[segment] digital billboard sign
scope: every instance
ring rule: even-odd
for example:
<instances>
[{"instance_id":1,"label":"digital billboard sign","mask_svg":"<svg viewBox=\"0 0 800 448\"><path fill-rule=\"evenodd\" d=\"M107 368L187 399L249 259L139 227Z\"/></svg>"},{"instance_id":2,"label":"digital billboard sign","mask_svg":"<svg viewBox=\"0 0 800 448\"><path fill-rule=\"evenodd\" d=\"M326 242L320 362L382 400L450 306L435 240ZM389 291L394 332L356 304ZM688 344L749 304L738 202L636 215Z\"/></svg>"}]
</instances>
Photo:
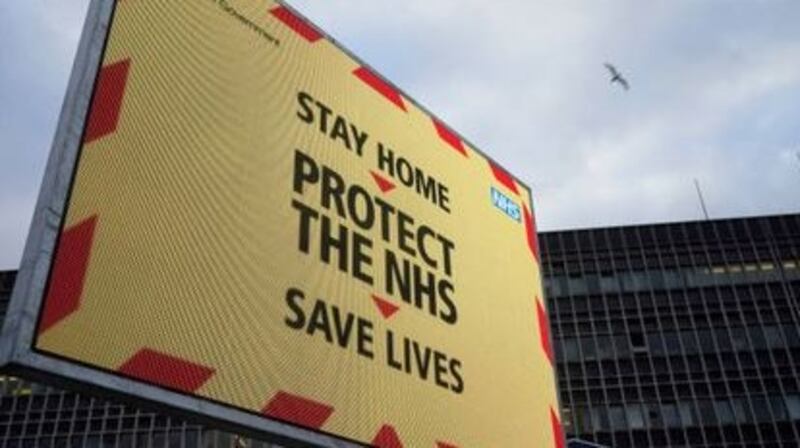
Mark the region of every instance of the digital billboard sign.
<instances>
[{"instance_id":1,"label":"digital billboard sign","mask_svg":"<svg viewBox=\"0 0 800 448\"><path fill-rule=\"evenodd\" d=\"M3 357L18 370L122 394L173 410L288 440L321 445L356 443L390 447L560 446L562 442L549 333L543 298L530 189L285 4L268 0L159 1L93 2L37 210L3 339Z\"/></svg>"}]
</instances>

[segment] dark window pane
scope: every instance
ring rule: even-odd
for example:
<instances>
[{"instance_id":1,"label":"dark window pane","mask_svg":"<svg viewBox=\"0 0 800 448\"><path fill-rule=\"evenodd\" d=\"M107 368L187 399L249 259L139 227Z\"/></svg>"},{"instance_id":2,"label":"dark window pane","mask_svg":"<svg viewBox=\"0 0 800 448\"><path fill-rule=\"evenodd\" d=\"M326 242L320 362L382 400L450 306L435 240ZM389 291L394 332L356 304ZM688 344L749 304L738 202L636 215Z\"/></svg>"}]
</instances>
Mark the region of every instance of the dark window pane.
<instances>
[{"instance_id":1,"label":"dark window pane","mask_svg":"<svg viewBox=\"0 0 800 448\"><path fill-rule=\"evenodd\" d=\"M725 352L731 351L732 347L731 340L727 330L723 328L724 329L718 329L714 332L720 351Z\"/></svg>"},{"instance_id":2,"label":"dark window pane","mask_svg":"<svg viewBox=\"0 0 800 448\"><path fill-rule=\"evenodd\" d=\"M779 327L775 326L767 326L763 328L766 341L768 348L772 349L779 348L784 346Z\"/></svg>"},{"instance_id":3,"label":"dark window pane","mask_svg":"<svg viewBox=\"0 0 800 448\"><path fill-rule=\"evenodd\" d=\"M668 354L672 355L681 354L680 343L679 339L677 334L673 332L664 333L664 341L666 348Z\"/></svg>"},{"instance_id":4,"label":"dark window pane","mask_svg":"<svg viewBox=\"0 0 800 448\"><path fill-rule=\"evenodd\" d=\"M714 405L712 401L703 400L698 403L698 407L700 416L700 420L703 425L709 426L716 425L717 423L714 410Z\"/></svg>"},{"instance_id":5,"label":"dark window pane","mask_svg":"<svg viewBox=\"0 0 800 448\"><path fill-rule=\"evenodd\" d=\"M605 431L609 430L609 418L605 408L601 406L596 407L592 408L592 419L594 426L595 431Z\"/></svg>"},{"instance_id":6,"label":"dark window pane","mask_svg":"<svg viewBox=\"0 0 800 448\"><path fill-rule=\"evenodd\" d=\"M752 343L755 350L762 350L767 348L766 341L762 329L759 327L748 327L748 332Z\"/></svg>"},{"instance_id":7,"label":"dark window pane","mask_svg":"<svg viewBox=\"0 0 800 448\"><path fill-rule=\"evenodd\" d=\"M609 419L611 426L611 430L623 430L627 427L625 419L625 413L623 408L619 406L613 406L609 408Z\"/></svg>"},{"instance_id":8,"label":"dark window pane","mask_svg":"<svg viewBox=\"0 0 800 448\"><path fill-rule=\"evenodd\" d=\"M734 328L730 329L732 341L733 349L736 351L746 351L750 350L745 330L742 328Z\"/></svg>"},{"instance_id":9,"label":"dark window pane","mask_svg":"<svg viewBox=\"0 0 800 448\"><path fill-rule=\"evenodd\" d=\"M606 336L604 337L598 337L597 341L598 347L597 346L599 359L604 360L614 359L614 353L613 346L611 342L611 337Z\"/></svg>"},{"instance_id":10,"label":"dark window pane","mask_svg":"<svg viewBox=\"0 0 800 448\"><path fill-rule=\"evenodd\" d=\"M580 342L584 360L592 360L596 359L596 350L593 338L581 338Z\"/></svg>"},{"instance_id":11,"label":"dark window pane","mask_svg":"<svg viewBox=\"0 0 800 448\"><path fill-rule=\"evenodd\" d=\"M700 344L700 349L702 353L714 353L716 352L713 339L712 332L711 330L703 330L698 332L698 337Z\"/></svg>"},{"instance_id":12,"label":"dark window pane","mask_svg":"<svg viewBox=\"0 0 800 448\"><path fill-rule=\"evenodd\" d=\"M693 404L689 402L680 402L679 405L680 418L684 426L695 426L697 423L696 413Z\"/></svg>"},{"instance_id":13,"label":"dark window pane","mask_svg":"<svg viewBox=\"0 0 800 448\"><path fill-rule=\"evenodd\" d=\"M769 399L770 405L772 412L773 418L777 421L783 421L787 420L787 412L784 403L783 397L779 396L770 396Z\"/></svg>"},{"instance_id":14,"label":"dark window pane","mask_svg":"<svg viewBox=\"0 0 800 448\"><path fill-rule=\"evenodd\" d=\"M584 434L592 432L592 426L591 413L589 408L583 407L578 407L575 416L575 426L579 434Z\"/></svg>"},{"instance_id":15,"label":"dark window pane","mask_svg":"<svg viewBox=\"0 0 800 448\"><path fill-rule=\"evenodd\" d=\"M646 406L647 418L647 423L650 428L660 428L664 426L664 419L662 416L662 411L658 404L654 403L650 403L650 404Z\"/></svg>"},{"instance_id":16,"label":"dark window pane","mask_svg":"<svg viewBox=\"0 0 800 448\"><path fill-rule=\"evenodd\" d=\"M634 350L641 349L645 349L646 347L644 335L640 332L631 332L630 337L631 345Z\"/></svg>"},{"instance_id":17,"label":"dark window pane","mask_svg":"<svg viewBox=\"0 0 800 448\"><path fill-rule=\"evenodd\" d=\"M794 348L800 347L800 331L797 326L791 325L784 325L783 330L788 346Z\"/></svg>"},{"instance_id":18,"label":"dark window pane","mask_svg":"<svg viewBox=\"0 0 800 448\"><path fill-rule=\"evenodd\" d=\"M745 398L736 398L732 400L733 408L737 423L753 423L753 420L748 403Z\"/></svg>"},{"instance_id":19,"label":"dark window pane","mask_svg":"<svg viewBox=\"0 0 800 448\"><path fill-rule=\"evenodd\" d=\"M766 399L762 397L752 397L751 402L753 409L754 414L758 422L767 422L771 421L770 411L768 403Z\"/></svg>"},{"instance_id":20,"label":"dark window pane","mask_svg":"<svg viewBox=\"0 0 800 448\"><path fill-rule=\"evenodd\" d=\"M626 413L630 429L641 429L645 428L645 421L641 406L638 404L635 404L626 406Z\"/></svg>"},{"instance_id":21,"label":"dark window pane","mask_svg":"<svg viewBox=\"0 0 800 448\"><path fill-rule=\"evenodd\" d=\"M576 339L564 339L562 347L565 361L570 362L576 362L580 361L580 357L578 347L578 343Z\"/></svg>"},{"instance_id":22,"label":"dark window pane","mask_svg":"<svg viewBox=\"0 0 800 448\"><path fill-rule=\"evenodd\" d=\"M650 349L650 353L654 356L662 356L666 354L666 350L665 350L661 336L657 333L649 333L647 336L647 343Z\"/></svg>"},{"instance_id":23,"label":"dark window pane","mask_svg":"<svg viewBox=\"0 0 800 448\"><path fill-rule=\"evenodd\" d=\"M662 407L662 411L663 419L665 426L669 428L677 428L682 426L680 415L676 404L664 404ZM798 404L800 404L800 400L798 400Z\"/></svg>"},{"instance_id":24,"label":"dark window pane","mask_svg":"<svg viewBox=\"0 0 800 448\"><path fill-rule=\"evenodd\" d=\"M698 354L698 347L693 331L685 331L680 333L681 341L682 339L684 349L687 354Z\"/></svg>"},{"instance_id":25,"label":"dark window pane","mask_svg":"<svg viewBox=\"0 0 800 448\"><path fill-rule=\"evenodd\" d=\"M617 356L620 358L625 358L630 356L631 352L630 346L629 344L628 337L624 336L618 336L614 338L616 344Z\"/></svg>"},{"instance_id":26,"label":"dark window pane","mask_svg":"<svg viewBox=\"0 0 800 448\"><path fill-rule=\"evenodd\" d=\"M800 395L789 395L785 397L785 402L789 417L792 420L800 420Z\"/></svg>"}]
</instances>

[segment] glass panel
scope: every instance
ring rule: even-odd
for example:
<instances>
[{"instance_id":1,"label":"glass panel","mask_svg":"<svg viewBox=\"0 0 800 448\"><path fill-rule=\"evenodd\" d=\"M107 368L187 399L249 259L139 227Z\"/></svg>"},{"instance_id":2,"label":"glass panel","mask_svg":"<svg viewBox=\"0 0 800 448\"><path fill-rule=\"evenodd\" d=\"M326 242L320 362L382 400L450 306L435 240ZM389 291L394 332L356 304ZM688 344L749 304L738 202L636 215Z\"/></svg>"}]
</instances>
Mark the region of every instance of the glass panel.
<instances>
[{"instance_id":1,"label":"glass panel","mask_svg":"<svg viewBox=\"0 0 800 448\"><path fill-rule=\"evenodd\" d=\"M763 328L767 346L768 348L772 349L779 348L784 346L779 327L775 326L766 326Z\"/></svg>"},{"instance_id":2,"label":"glass panel","mask_svg":"<svg viewBox=\"0 0 800 448\"><path fill-rule=\"evenodd\" d=\"M731 351L732 348L731 339L726 329L716 329L714 333L716 337L717 343L719 347L720 351L725 352Z\"/></svg>"},{"instance_id":3,"label":"glass panel","mask_svg":"<svg viewBox=\"0 0 800 448\"><path fill-rule=\"evenodd\" d=\"M685 331L680 333L681 341L682 339L684 349L687 354L698 354L698 345L695 338L694 333L690 331Z\"/></svg>"},{"instance_id":4,"label":"glass panel","mask_svg":"<svg viewBox=\"0 0 800 448\"><path fill-rule=\"evenodd\" d=\"M793 325L784 325L783 328L784 334L786 338L787 344L788 346L793 348L800 347L800 335L798 331L798 327Z\"/></svg>"},{"instance_id":5,"label":"glass panel","mask_svg":"<svg viewBox=\"0 0 800 448\"><path fill-rule=\"evenodd\" d=\"M619 285L616 277L602 276L600 280L601 291L606 293L611 292L615 292L619 290Z\"/></svg>"},{"instance_id":6,"label":"glass panel","mask_svg":"<svg viewBox=\"0 0 800 448\"><path fill-rule=\"evenodd\" d=\"M631 429L643 429L645 426L645 422L641 407L639 404L634 404L626 406L626 413L629 425Z\"/></svg>"},{"instance_id":7,"label":"glass panel","mask_svg":"<svg viewBox=\"0 0 800 448\"><path fill-rule=\"evenodd\" d=\"M628 337L624 336L616 336L614 339L616 343L616 348L618 357L623 358L629 357L631 353L630 345L629 344Z\"/></svg>"},{"instance_id":8,"label":"glass panel","mask_svg":"<svg viewBox=\"0 0 800 448\"><path fill-rule=\"evenodd\" d=\"M647 336L647 343L650 349L651 354L655 356L662 356L666 354L666 350L665 350L661 336L657 333L648 333Z\"/></svg>"},{"instance_id":9,"label":"glass panel","mask_svg":"<svg viewBox=\"0 0 800 448\"><path fill-rule=\"evenodd\" d=\"M593 432L592 426L591 413L589 408L583 407L578 407L575 416L575 424L578 434L584 434Z\"/></svg>"},{"instance_id":10,"label":"glass panel","mask_svg":"<svg viewBox=\"0 0 800 448\"><path fill-rule=\"evenodd\" d=\"M607 336L597 337L598 351L598 355L599 359L603 360L607 360L614 359L614 353L613 346L611 341L611 337Z\"/></svg>"},{"instance_id":11,"label":"glass panel","mask_svg":"<svg viewBox=\"0 0 800 448\"><path fill-rule=\"evenodd\" d=\"M766 341L764 334L760 327L748 327L748 332L752 343L755 350L762 350L767 348Z\"/></svg>"},{"instance_id":12,"label":"glass panel","mask_svg":"<svg viewBox=\"0 0 800 448\"><path fill-rule=\"evenodd\" d=\"M580 362L580 357L578 347L578 340L569 338L571 339L564 339L562 347L563 347L564 359L568 362Z\"/></svg>"},{"instance_id":13,"label":"glass panel","mask_svg":"<svg viewBox=\"0 0 800 448\"><path fill-rule=\"evenodd\" d=\"M698 337L700 344L700 351L703 353L716 353L713 339L711 330L703 330L698 332Z\"/></svg>"},{"instance_id":14,"label":"glass panel","mask_svg":"<svg viewBox=\"0 0 800 448\"><path fill-rule=\"evenodd\" d=\"M664 420L662 416L662 411L658 404L654 403L650 403L650 404L646 406L647 412L647 421L648 427L653 428L661 428L664 424Z\"/></svg>"},{"instance_id":15,"label":"glass panel","mask_svg":"<svg viewBox=\"0 0 800 448\"><path fill-rule=\"evenodd\" d=\"M732 401L734 413L737 423L753 423L753 419L747 401L743 398L736 398Z\"/></svg>"},{"instance_id":16,"label":"glass panel","mask_svg":"<svg viewBox=\"0 0 800 448\"><path fill-rule=\"evenodd\" d=\"M680 418L684 426L695 426L697 423L696 413L693 404L689 402L680 402L679 405Z\"/></svg>"},{"instance_id":17,"label":"glass panel","mask_svg":"<svg viewBox=\"0 0 800 448\"><path fill-rule=\"evenodd\" d=\"M698 403L698 407L700 416L700 420L703 425L711 426L717 424L716 418L714 410L714 405L712 401L703 400Z\"/></svg>"},{"instance_id":18,"label":"glass panel","mask_svg":"<svg viewBox=\"0 0 800 448\"><path fill-rule=\"evenodd\" d=\"M609 418L607 413L604 407L600 406L592 407L592 418L594 425L595 431L607 431L609 428Z\"/></svg>"},{"instance_id":19,"label":"glass panel","mask_svg":"<svg viewBox=\"0 0 800 448\"><path fill-rule=\"evenodd\" d=\"M677 354L681 354L680 344L679 339L677 334L673 332L665 332L664 335L664 341L666 348L668 354L673 355Z\"/></svg>"},{"instance_id":20,"label":"glass panel","mask_svg":"<svg viewBox=\"0 0 800 448\"><path fill-rule=\"evenodd\" d=\"M800 395L789 395L785 397L785 402L789 417L792 420L800 420Z\"/></svg>"},{"instance_id":21,"label":"glass panel","mask_svg":"<svg viewBox=\"0 0 800 448\"><path fill-rule=\"evenodd\" d=\"M681 427L681 420L678 409L678 406L674 404L664 404L662 407L662 411L663 419L665 426L669 428L676 428ZM800 400L798 400L798 404L800 405Z\"/></svg>"},{"instance_id":22,"label":"glass panel","mask_svg":"<svg viewBox=\"0 0 800 448\"><path fill-rule=\"evenodd\" d=\"M627 427L625 419L625 413L623 408L619 406L613 406L609 408L609 419L611 426L611 430L623 430Z\"/></svg>"},{"instance_id":23,"label":"glass panel","mask_svg":"<svg viewBox=\"0 0 800 448\"><path fill-rule=\"evenodd\" d=\"M750 350L745 330L742 328L731 328L730 331L731 333L733 349L736 351L746 351Z\"/></svg>"},{"instance_id":24,"label":"glass panel","mask_svg":"<svg viewBox=\"0 0 800 448\"><path fill-rule=\"evenodd\" d=\"M596 359L596 351L595 344L593 338L581 338L580 340L582 353L583 353L584 360L592 360Z\"/></svg>"},{"instance_id":25,"label":"glass panel","mask_svg":"<svg viewBox=\"0 0 800 448\"><path fill-rule=\"evenodd\" d=\"M762 397L752 397L751 402L753 407L753 411L757 421L760 422L767 422L771 421L770 409L768 403L766 399Z\"/></svg>"},{"instance_id":26,"label":"glass panel","mask_svg":"<svg viewBox=\"0 0 800 448\"><path fill-rule=\"evenodd\" d=\"M730 403L726 400L719 400L714 402L714 405L718 419L720 424L724 425L733 424L736 422L732 407Z\"/></svg>"},{"instance_id":27,"label":"glass panel","mask_svg":"<svg viewBox=\"0 0 800 448\"><path fill-rule=\"evenodd\" d=\"M569 291L571 295L585 295L587 292L586 283L584 279L580 277L572 277L572 276L568 279Z\"/></svg>"},{"instance_id":28,"label":"glass panel","mask_svg":"<svg viewBox=\"0 0 800 448\"><path fill-rule=\"evenodd\" d=\"M780 396L770 396L769 401L772 412L773 418L777 421L783 421L787 420L787 412L785 407L783 398Z\"/></svg>"}]
</instances>

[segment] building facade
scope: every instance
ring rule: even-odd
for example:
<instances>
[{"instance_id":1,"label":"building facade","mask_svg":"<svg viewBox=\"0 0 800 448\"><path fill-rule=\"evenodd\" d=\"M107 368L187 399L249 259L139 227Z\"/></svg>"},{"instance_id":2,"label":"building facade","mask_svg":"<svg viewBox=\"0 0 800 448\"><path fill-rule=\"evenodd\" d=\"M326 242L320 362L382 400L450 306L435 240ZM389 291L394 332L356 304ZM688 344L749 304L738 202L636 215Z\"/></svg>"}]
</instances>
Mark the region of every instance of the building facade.
<instances>
[{"instance_id":1,"label":"building facade","mask_svg":"<svg viewBox=\"0 0 800 448\"><path fill-rule=\"evenodd\" d=\"M540 239L553 339L556 349L563 419L568 437L577 437L617 448L632 447L799 447L800 439L800 215L774 216L542 233Z\"/></svg>"},{"instance_id":2,"label":"building facade","mask_svg":"<svg viewBox=\"0 0 800 448\"><path fill-rule=\"evenodd\" d=\"M540 242L553 339L556 350L563 421L567 438L577 437L609 447L727 447L800 447L800 215L775 216L541 233ZM54 446L175 447L257 447L270 445L138 409L5 376L0 376L0 448ZM0 314L4 314L16 273L0 271Z\"/></svg>"}]
</instances>

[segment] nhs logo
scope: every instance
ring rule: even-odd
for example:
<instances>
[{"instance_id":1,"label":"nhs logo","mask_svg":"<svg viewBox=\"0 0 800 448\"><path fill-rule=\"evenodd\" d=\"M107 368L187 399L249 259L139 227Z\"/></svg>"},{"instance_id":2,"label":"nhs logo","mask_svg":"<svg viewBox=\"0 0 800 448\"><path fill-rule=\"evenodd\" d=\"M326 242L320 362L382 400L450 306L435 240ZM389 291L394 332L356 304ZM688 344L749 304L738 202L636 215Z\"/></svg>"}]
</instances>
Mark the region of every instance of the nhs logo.
<instances>
[{"instance_id":1,"label":"nhs logo","mask_svg":"<svg viewBox=\"0 0 800 448\"><path fill-rule=\"evenodd\" d=\"M520 206L510 198L492 186L490 192L491 196L491 200L494 206L502 211L511 218L519 222L521 221L521 215Z\"/></svg>"}]
</instances>

